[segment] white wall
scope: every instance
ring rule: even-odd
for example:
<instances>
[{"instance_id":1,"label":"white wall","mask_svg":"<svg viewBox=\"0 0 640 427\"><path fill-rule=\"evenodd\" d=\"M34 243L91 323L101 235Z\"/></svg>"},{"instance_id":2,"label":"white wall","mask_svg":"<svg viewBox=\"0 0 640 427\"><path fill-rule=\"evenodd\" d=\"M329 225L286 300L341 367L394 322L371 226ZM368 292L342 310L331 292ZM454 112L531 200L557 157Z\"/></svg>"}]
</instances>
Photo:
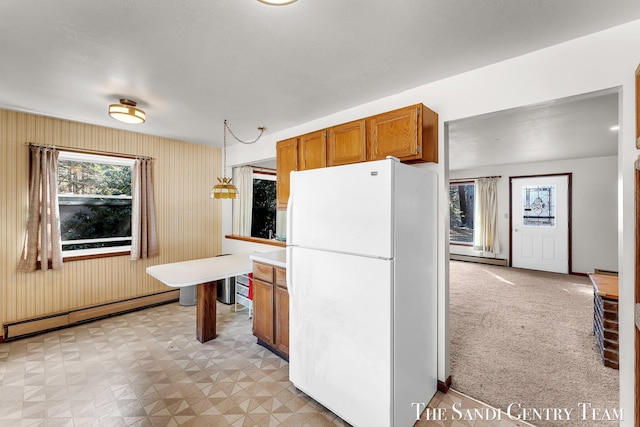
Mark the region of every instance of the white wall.
<instances>
[{"instance_id":1,"label":"white wall","mask_svg":"<svg viewBox=\"0 0 640 427\"><path fill-rule=\"evenodd\" d=\"M624 409L625 419L619 424L623 427L632 426L634 419L634 252L634 162L639 152L635 147L635 124L634 72L640 59L640 20L621 26L422 86L266 136L258 143L251 146L234 145L228 149L228 160L230 165L275 157L275 141L411 104L421 102L439 113L441 135L439 139L440 164L423 166L436 170L439 175L439 236L438 319L438 378L443 381L449 376L448 269L448 159L446 141L446 122L478 115L611 88L620 87L620 123L618 155L618 259L620 307L620 405Z\"/></svg>"},{"instance_id":2,"label":"white wall","mask_svg":"<svg viewBox=\"0 0 640 427\"><path fill-rule=\"evenodd\" d=\"M463 170L450 171L450 179L481 177L481 176L501 176L498 183L499 236L501 252L495 258L509 259L509 176L519 176L562 173L572 173L572 271L578 273L588 273L597 268L617 271L618 265L617 236L617 156L606 157L534 163L503 165ZM470 246L451 245L450 253L477 256L492 256L473 250Z\"/></svg>"}]
</instances>

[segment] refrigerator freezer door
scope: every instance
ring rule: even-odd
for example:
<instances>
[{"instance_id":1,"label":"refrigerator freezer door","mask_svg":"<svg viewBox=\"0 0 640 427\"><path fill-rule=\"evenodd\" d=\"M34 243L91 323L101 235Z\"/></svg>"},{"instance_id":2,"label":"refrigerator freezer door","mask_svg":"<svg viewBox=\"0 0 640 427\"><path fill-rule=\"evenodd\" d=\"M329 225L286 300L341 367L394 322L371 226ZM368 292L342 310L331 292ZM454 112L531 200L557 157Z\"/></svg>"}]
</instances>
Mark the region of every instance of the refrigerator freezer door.
<instances>
[{"instance_id":1,"label":"refrigerator freezer door","mask_svg":"<svg viewBox=\"0 0 640 427\"><path fill-rule=\"evenodd\" d=\"M392 419L393 396L392 392L391 311L393 261L383 260L294 247L289 249L294 260L291 271L287 271L287 276L291 275L294 288L290 302L290 355L289 376L294 385L345 420L355 426L389 426Z\"/></svg>"},{"instance_id":2,"label":"refrigerator freezer door","mask_svg":"<svg viewBox=\"0 0 640 427\"><path fill-rule=\"evenodd\" d=\"M383 160L292 173L287 222L288 229L287 244L295 246L333 251L389 259L393 257L393 241L392 222L393 218L392 199L393 174L395 162L391 160Z\"/></svg>"}]
</instances>

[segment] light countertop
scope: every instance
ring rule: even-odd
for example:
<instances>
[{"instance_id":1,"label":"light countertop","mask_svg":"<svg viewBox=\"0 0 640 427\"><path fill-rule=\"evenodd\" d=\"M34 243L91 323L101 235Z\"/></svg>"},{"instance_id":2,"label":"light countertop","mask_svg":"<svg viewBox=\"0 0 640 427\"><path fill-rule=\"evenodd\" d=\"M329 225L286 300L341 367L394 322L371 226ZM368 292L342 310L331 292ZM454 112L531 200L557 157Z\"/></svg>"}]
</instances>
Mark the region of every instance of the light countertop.
<instances>
[{"instance_id":1,"label":"light countertop","mask_svg":"<svg viewBox=\"0 0 640 427\"><path fill-rule=\"evenodd\" d=\"M249 255L251 260L284 268L286 268L286 252L285 248L280 250L265 252L253 252Z\"/></svg>"},{"instance_id":2,"label":"light countertop","mask_svg":"<svg viewBox=\"0 0 640 427\"><path fill-rule=\"evenodd\" d=\"M170 287L182 287L200 284L248 273L252 271L252 265L248 253L193 260L159 265L151 266L146 269L147 273Z\"/></svg>"}]
</instances>

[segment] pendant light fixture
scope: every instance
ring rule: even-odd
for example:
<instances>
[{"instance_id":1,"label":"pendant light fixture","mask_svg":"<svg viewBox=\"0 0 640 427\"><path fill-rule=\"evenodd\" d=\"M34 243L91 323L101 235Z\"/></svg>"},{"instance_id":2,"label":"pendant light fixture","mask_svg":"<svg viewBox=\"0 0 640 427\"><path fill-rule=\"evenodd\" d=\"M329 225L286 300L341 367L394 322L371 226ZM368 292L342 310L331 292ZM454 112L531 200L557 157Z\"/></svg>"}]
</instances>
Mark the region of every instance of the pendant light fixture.
<instances>
[{"instance_id":1,"label":"pendant light fixture","mask_svg":"<svg viewBox=\"0 0 640 427\"><path fill-rule=\"evenodd\" d=\"M223 178L217 177L218 182L212 189L210 195L210 199L235 199L238 192L237 188L232 183L232 178L226 178L226 149L227 131L239 142L245 144L252 144L258 141L263 134L266 127L258 127L259 134L253 141L245 141L240 139L232 132L227 123L227 119L224 120L223 135Z\"/></svg>"},{"instance_id":2,"label":"pendant light fixture","mask_svg":"<svg viewBox=\"0 0 640 427\"><path fill-rule=\"evenodd\" d=\"M139 124L144 123L146 119L146 115L144 111L136 107L137 102L126 99L120 99L120 104L111 104L109 107L109 115L113 118L122 122L132 124Z\"/></svg>"},{"instance_id":3,"label":"pendant light fixture","mask_svg":"<svg viewBox=\"0 0 640 427\"><path fill-rule=\"evenodd\" d=\"M298 0L257 0L259 1L266 4L271 5L287 5L293 3Z\"/></svg>"}]
</instances>

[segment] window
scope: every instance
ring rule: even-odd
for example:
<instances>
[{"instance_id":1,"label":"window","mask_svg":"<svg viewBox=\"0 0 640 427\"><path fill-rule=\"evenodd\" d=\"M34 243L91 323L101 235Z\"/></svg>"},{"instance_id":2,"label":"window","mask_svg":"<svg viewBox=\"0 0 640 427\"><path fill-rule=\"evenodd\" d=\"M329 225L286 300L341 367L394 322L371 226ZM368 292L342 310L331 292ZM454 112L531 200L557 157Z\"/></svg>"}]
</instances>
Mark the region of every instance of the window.
<instances>
[{"instance_id":1,"label":"window","mask_svg":"<svg viewBox=\"0 0 640 427\"><path fill-rule=\"evenodd\" d=\"M253 198L252 209L251 236L260 238L271 239L275 237L276 227L276 176L257 172L253 172Z\"/></svg>"},{"instance_id":2,"label":"window","mask_svg":"<svg viewBox=\"0 0 640 427\"><path fill-rule=\"evenodd\" d=\"M450 197L450 242L461 244L473 244L474 226L474 183L470 182L459 183L451 184L449 189Z\"/></svg>"},{"instance_id":3,"label":"window","mask_svg":"<svg viewBox=\"0 0 640 427\"><path fill-rule=\"evenodd\" d=\"M134 159L121 158L90 154L67 152L60 152L58 160L58 199L60 215L63 257L80 256L128 251L131 249L131 213L132 209L131 180Z\"/></svg>"},{"instance_id":4,"label":"window","mask_svg":"<svg viewBox=\"0 0 640 427\"><path fill-rule=\"evenodd\" d=\"M547 185L543 186L523 186L523 211L522 226L551 227L555 227L555 185Z\"/></svg>"}]
</instances>

